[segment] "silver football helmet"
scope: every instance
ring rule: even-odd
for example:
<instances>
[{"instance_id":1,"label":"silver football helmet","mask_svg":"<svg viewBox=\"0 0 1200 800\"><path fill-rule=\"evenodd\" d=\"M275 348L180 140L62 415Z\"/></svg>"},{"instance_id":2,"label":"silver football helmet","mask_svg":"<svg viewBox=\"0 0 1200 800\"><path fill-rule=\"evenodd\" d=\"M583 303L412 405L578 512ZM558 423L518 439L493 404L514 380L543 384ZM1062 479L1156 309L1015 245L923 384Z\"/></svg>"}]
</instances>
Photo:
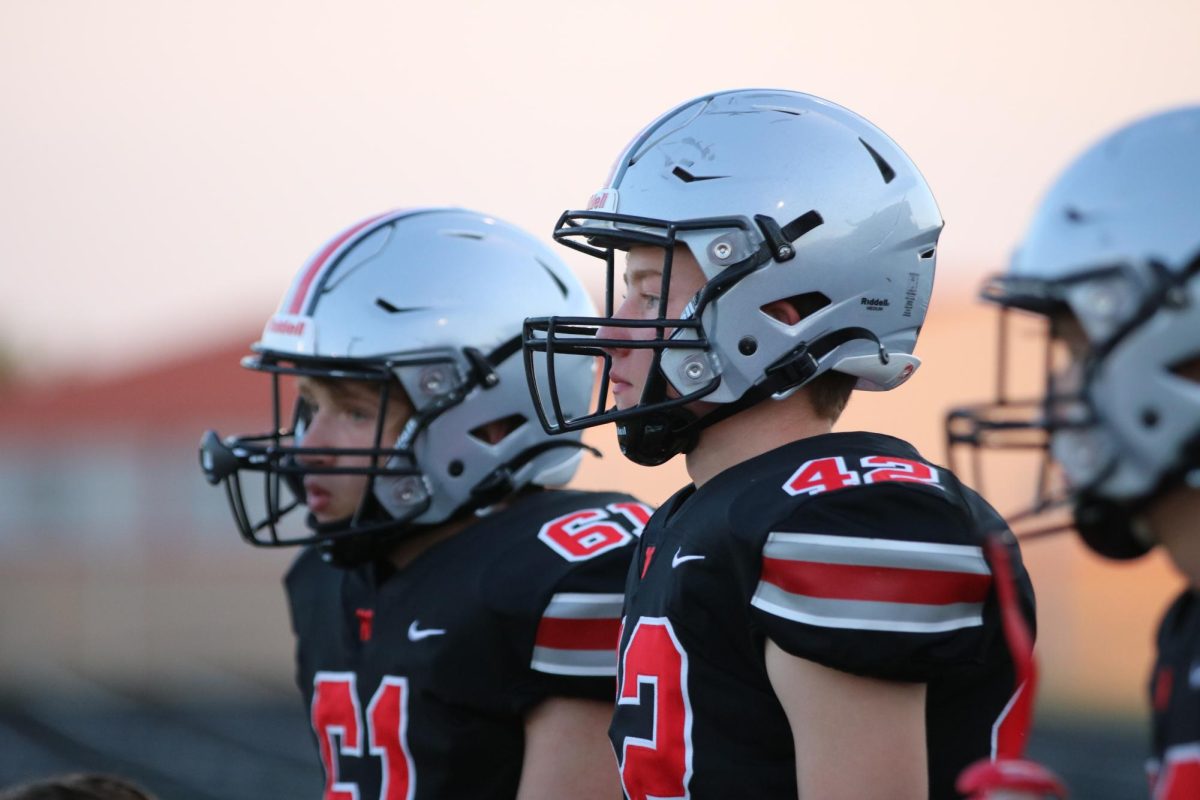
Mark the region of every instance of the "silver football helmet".
<instances>
[{"instance_id":1,"label":"silver football helmet","mask_svg":"<svg viewBox=\"0 0 1200 800\"><path fill-rule=\"evenodd\" d=\"M201 445L201 463L210 483L224 483L240 533L254 545L319 544L337 561L352 563L380 554L382 545L408 530L442 523L460 514L489 505L530 484L565 484L576 470L581 454L578 434L559 445L536 423L518 352L523 320L534 311L576 316L594 313L592 303L574 275L549 249L524 231L493 217L461 209L429 208L389 212L360 222L333 237L301 269L243 365L273 375L275 425L269 434L225 438L207 431ZM281 409L279 376L301 375L375 382L380 388L380 417L373 449L345 454L373 456L375 467L314 467L304 444L306 404L299 400L288 421ZM310 521L300 535L282 535L277 524L288 511L304 503L303 474L314 472L368 474L368 488L354 518L331 525ZM587 409L593 385L593 365L581 363L557 372L564 408L577 415ZM381 441L387 397L402 390L413 410L396 441ZM249 472L263 476L261 518L252 518L241 484ZM503 420L511 431L495 444L476 434L484 425Z\"/></svg>"},{"instance_id":2,"label":"silver football helmet","mask_svg":"<svg viewBox=\"0 0 1200 800\"><path fill-rule=\"evenodd\" d=\"M929 303L942 220L930 189L912 162L888 136L860 116L818 97L782 90L738 90L702 96L668 111L640 132L619 155L605 186L593 195L586 210L564 212L553 235L561 243L606 260L608 269L606 317L561 319L545 316L527 321L524 341L531 392L548 383L537 404L543 425L556 434L616 420L623 451L633 460L654 465L691 448L701 428L766 398L787 393L832 369L858 378L857 389L886 390L903 383L920 364L912 352ZM686 244L708 280L678 320L665 317L670 287L663 285L655 338L633 342L596 339L598 326L647 328L647 320L613 319L614 251L640 245L663 247L666 285L674 246ZM617 346L652 349L652 368L638 405L622 410L604 410L611 361L602 348ZM575 357L604 359L600 403L588 414L568 414L551 377ZM789 327L760 310L770 302L799 298L813 311ZM683 407L701 398L721 406L698 420Z\"/></svg>"},{"instance_id":3,"label":"silver football helmet","mask_svg":"<svg viewBox=\"0 0 1200 800\"><path fill-rule=\"evenodd\" d=\"M1066 501L1073 509L1075 526L1085 541L1104 556L1123 558L1139 556L1153 544L1135 523L1140 509L1180 479L1200 480L1200 280L1200 105L1151 116L1121 129L1089 148L1059 178L1042 201L1007 273L986 282L982 297L1006 309L1018 309L1044 316L1056 324L1073 319L1084 347L1074 360L1075 377L1065 381L1062 367L1048 363L1043 396L1022 402L1002 396L994 403L951 411L946 428L950 443L986 447L1030 446L1040 448L1062 468L1066 495L1057 497L1043 485L1029 515Z\"/></svg>"}]
</instances>

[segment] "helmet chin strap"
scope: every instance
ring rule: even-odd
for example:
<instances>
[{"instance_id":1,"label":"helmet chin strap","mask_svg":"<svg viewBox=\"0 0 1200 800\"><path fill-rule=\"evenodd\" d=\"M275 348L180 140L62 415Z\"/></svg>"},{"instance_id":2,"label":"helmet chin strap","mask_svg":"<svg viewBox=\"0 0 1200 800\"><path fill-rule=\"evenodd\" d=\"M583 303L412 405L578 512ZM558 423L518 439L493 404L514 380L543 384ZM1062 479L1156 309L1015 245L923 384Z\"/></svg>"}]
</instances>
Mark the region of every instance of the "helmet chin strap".
<instances>
[{"instance_id":1,"label":"helmet chin strap","mask_svg":"<svg viewBox=\"0 0 1200 800\"><path fill-rule=\"evenodd\" d=\"M428 509L428 501L415 509L403 518L394 518L379 502L373 491L368 490L358 510L352 516L324 523L320 522L310 511L307 515L306 523L310 530L322 538L316 545L320 552L322 559L340 568L353 568L368 562L386 558L399 541L430 526L414 526L410 521Z\"/></svg>"},{"instance_id":2,"label":"helmet chin strap","mask_svg":"<svg viewBox=\"0 0 1200 800\"><path fill-rule=\"evenodd\" d=\"M1095 552L1110 559L1127 560L1142 556L1156 545L1152 533L1143 520L1145 510L1164 495L1182 485L1191 485L1193 475L1200 467L1200 433L1183 445L1181 462L1163 478L1151 493L1131 504L1121 504L1084 492L1074 502L1075 529L1086 544Z\"/></svg>"},{"instance_id":3,"label":"helmet chin strap","mask_svg":"<svg viewBox=\"0 0 1200 800\"><path fill-rule=\"evenodd\" d=\"M392 517L379 501L373 491L369 491L360 508L353 517L322 523L310 512L305 523L314 533L327 538L318 544L323 560L341 568L353 568L369 562L386 559L398 543L413 535L445 526L469 516L514 494L513 476L517 471L543 453L554 449L573 448L586 450L599 457L599 451L581 442L569 441L550 441L527 449L489 474L473 489L469 500L443 521L432 524L420 524L411 522L428 508L428 502L400 519Z\"/></svg>"},{"instance_id":4,"label":"helmet chin strap","mask_svg":"<svg viewBox=\"0 0 1200 800\"><path fill-rule=\"evenodd\" d=\"M1137 558L1147 553L1155 545L1139 521L1142 504L1136 509L1089 495L1082 495L1074 504L1074 527L1081 538L1090 549L1102 556L1116 560L1128 560Z\"/></svg>"},{"instance_id":5,"label":"helmet chin strap","mask_svg":"<svg viewBox=\"0 0 1200 800\"><path fill-rule=\"evenodd\" d=\"M658 466L678 454L690 452L696 444L701 427L700 420L690 411L681 407L675 407L662 410L649 412L616 422L618 442L623 454L632 461L644 466Z\"/></svg>"},{"instance_id":6,"label":"helmet chin strap","mask_svg":"<svg viewBox=\"0 0 1200 800\"><path fill-rule=\"evenodd\" d=\"M599 450L584 443L571 440L543 442L526 449L508 461L500 465L485 477L471 489L470 498L465 508L472 511L496 504L518 490L514 479L518 471L542 454L551 450L567 448L586 450L598 458L603 456Z\"/></svg>"},{"instance_id":7,"label":"helmet chin strap","mask_svg":"<svg viewBox=\"0 0 1200 800\"><path fill-rule=\"evenodd\" d=\"M636 463L646 466L658 466L678 454L687 454L694 448L703 430L775 395L801 387L817 375L820 360L839 346L853 340L866 339L875 342L881 363L887 364L889 360L887 350L875 334L866 328L850 327L834 331L809 343L803 343L766 368L764 379L749 389L735 401L719 405L702 417L680 406L639 414L617 423L617 438L624 455ZM666 380L659 369L653 369L644 394L665 396Z\"/></svg>"}]
</instances>

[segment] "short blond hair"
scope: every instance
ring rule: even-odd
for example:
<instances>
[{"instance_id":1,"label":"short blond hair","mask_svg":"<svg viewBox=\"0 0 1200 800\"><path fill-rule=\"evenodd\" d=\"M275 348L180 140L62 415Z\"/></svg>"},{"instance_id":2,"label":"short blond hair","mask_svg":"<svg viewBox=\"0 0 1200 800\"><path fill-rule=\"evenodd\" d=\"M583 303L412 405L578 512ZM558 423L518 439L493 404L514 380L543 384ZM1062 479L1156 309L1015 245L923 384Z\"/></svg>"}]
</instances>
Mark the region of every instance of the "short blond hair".
<instances>
[{"instance_id":1,"label":"short blond hair","mask_svg":"<svg viewBox=\"0 0 1200 800\"><path fill-rule=\"evenodd\" d=\"M814 411L819 416L832 422L836 422L843 412L857 381L857 377L839 372L830 371L820 375L804 387Z\"/></svg>"}]
</instances>

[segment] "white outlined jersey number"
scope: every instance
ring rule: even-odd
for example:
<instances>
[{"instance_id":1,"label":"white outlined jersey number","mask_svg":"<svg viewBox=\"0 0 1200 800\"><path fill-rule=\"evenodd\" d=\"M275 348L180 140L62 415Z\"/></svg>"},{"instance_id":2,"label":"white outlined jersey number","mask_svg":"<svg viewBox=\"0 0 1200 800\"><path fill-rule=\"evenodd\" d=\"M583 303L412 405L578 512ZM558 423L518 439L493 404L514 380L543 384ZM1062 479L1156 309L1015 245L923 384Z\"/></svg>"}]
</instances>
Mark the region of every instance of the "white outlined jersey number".
<instances>
[{"instance_id":1,"label":"white outlined jersey number","mask_svg":"<svg viewBox=\"0 0 1200 800\"><path fill-rule=\"evenodd\" d=\"M942 488L938 470L923 462L891 456L863 456L859 463L861 469L849 469L843 458L838 456L815 459L805 462L792 474L782 487L789 495L814 495L858 485L888 482L907 482L920 483Z\"/></svg>"},{"instance_id":2,"label":"white outlined jersey number","mask_svg":"<svg viewBox=\"0 0 1200 800\"><path fill-rule=\"evenodd\" d=\"M406 678L387 676L382 679L369 704L364 719L358 698L355 672L320 672L315 675L311 719L326 777L323 800L362 800L357 784L339 780L339 757L364 757L364 743L369 755L380 758L382 775L379 800L411 800L415 793L415 771L407 741L409 683ZM365 718L366 742L362 735Z\"/></svg>"},{"instance_id":3,"label":"white outlined jersey number","mask_svg":"<svg viewBox=\"0 0 1200 800\"><path fill-rule=\"evenodd\" d=\"M686 798L692 770L692 713L687 686L687 657L668 619L644 617L638 621L622 654L621 679L617 701L618 707L641 705L643 686L650 686L653 705L653 728L650 739L626 736L619 746L620 774L626 796L631 800Z\"/></svg>"},{"instance_id":4,"label":"white outlined jersey number","mask_svg":"<svg viewBox=\"0 0 1200 800\"><path fill-rule=\"evenodd\" d=\"M566 560L574 562L587 560L624 545L640 534L653 512L649 507L639 502L619 502L603 508L580 509L552 520L543 525L538 534L539 539Z\"/></svg>"}]
</instances>

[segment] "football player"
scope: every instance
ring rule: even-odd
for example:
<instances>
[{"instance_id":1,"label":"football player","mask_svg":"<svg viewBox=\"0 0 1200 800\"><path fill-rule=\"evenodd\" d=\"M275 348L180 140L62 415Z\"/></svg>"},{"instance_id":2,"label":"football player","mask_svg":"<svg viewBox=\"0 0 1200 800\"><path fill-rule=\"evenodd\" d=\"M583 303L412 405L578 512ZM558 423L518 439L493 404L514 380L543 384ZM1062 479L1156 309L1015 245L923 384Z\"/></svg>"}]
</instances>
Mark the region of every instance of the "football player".
<instances>
[{"instance_id":1,"label":"football player","mask_svg":"<svg viewBox=\"0 0 1200 800\"><path fill-rule=\"evenodd\" d=\"M908 157L877 127L834 103L791 91L743 90L703 96L667 111L631 140L585 211L564 212L554 237L607 262L609 294L604 318L542 317L525 321L526 370L545 426L558 434L613 421L626 457L651 466L682 452L692 482L659 508L645 529L626 588L616 709L610 733L628 798L947 798L961 768L991 752L1015 688L983 542L1005 523L980 498L905 442L879 433L830 432L853 389L888 390L903 384L920 364L912 351L930 299L941 218L929 188ZM570 415L552 377L576 360L602 360L601 401L585 415ZM1032 617L1032 589L1010 538L1021 609Z\"/></svg>"},{"instance_id":2,"label":"football player","mask_svg":"<svg viewBox=\"0 0 1200 800\"><path fill-rule=\"evenodd\" d=\"M578 437L552 441L536 421L519 356L522 320L534 309L553 308L563 315L588 314L592 306L579 282L556 256L527 233L493 217L454 208L395 211L367 219L337 234L303 266L244 365L272 376L275 422L269 434L225 438L205 433L200 455L210 483L224 483L239 531L252 545L304 545L285 580L296 642L297 672L325 773L325 799L608 797L618 790L605 733L611 709L622 588L632 548L651 510L626 494L548 489L571 478L585 448ZM564 410L587 408L594 383L590 364L558 373ZM302 526L289 516L293 508L308 512ZM294 408L283 409L294 388Z\"/></svg>"},{"instance_id":3,"label":"football player","mask_svg":"<svg viewBox=\"0 0 1200 800\"><path fill-rule=\"evenodd\" d=\"M1017 309L1045 318L1048 331L1044 392L1032 403L1008 399L952 412L947 423L951 442L1001 448L1026 442L1041 448L1062 470L1060 491L1048 480L1027 517L1065 505L1072 510L1072 527L1093 550L1112 559L1134 559L1159 544L1187 579L1187 586L1168 610L1158 632L1158 657L1149 691L1153 714L1153 754L1149 767L1158 800L1200 797L1200 596L1200 537L1195 534L1200 512L1200 105L1146 117L1109 135L1080 155L1047 192L1006 274L987 281L981 294L1004 310Z\"/></svg>"}]
</instances>

